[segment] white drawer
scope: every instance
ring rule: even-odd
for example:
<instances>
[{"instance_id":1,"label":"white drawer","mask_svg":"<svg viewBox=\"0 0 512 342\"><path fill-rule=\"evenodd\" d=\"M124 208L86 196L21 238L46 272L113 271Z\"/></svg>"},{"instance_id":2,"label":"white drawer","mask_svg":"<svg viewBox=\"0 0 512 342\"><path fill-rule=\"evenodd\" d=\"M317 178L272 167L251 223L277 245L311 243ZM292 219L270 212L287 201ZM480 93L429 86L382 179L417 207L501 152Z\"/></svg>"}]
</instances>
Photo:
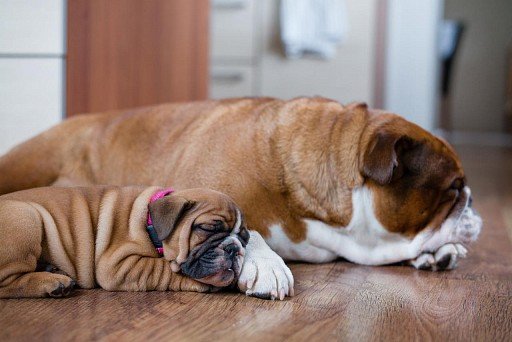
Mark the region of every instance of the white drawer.
<instances>
[{"instance_id":1,"label":"white drawer","mask_svg":"<svg viewBox=\"0 0 512 342\"><path fill-rule=\"evenodd\" d=\"M18 59L0 58L0 153L4 153L11 147L35 135L53 125L61 121L63 110L63 60L56 58L39 59L25 58Z\"/></svg>"},{"instance_id":2,"label":"white drawer","mask_svg":"<svg viewBox=\"0 0 512 342\"><path fill-rule=\"evenodd\" d=\"M210 97L215 99L232 97L251 96L253 95L253 77L254 69L249 66L212 66L210 72Z\"/></svg>"},{"instance_id":3,"label":"white drawer","mask_svg":"<svg viewBox=\"0 0 512 342\"><path fill-rule=\"evenodd\" d=\"M250 59L253 55L253 38L255 9L255 0L214 0L211 4L211 56L213 60L238 59Z\"/></svg>"},{"instance_id":4,"label":"white drawer","mask_svg":"<svg viewBox=\"0 0 512 342\"><path fill-rule=\"evenodd\" d=\"M64 38L65 36L65 0L0 0L0 54L64 54L65 48Z\"/></svg>"}]
</instances>

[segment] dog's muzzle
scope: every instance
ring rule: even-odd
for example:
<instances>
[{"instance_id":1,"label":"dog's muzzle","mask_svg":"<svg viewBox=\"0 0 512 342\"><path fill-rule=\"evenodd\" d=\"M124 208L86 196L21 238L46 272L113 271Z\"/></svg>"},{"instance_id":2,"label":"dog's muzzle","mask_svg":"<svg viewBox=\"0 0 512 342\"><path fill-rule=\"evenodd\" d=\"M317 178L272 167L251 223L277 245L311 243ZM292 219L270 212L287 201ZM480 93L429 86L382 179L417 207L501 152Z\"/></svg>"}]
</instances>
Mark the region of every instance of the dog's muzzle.
<instances>
[{"instance_id":1,"label":"dog's muzzle","mask_svg":"<svg viewBox=\"0 0 512 342\"><path fill-rule=\"evenodd\" d=\"M477 240L483 225L482 219L475 209L472 206L472 200L470 187L466 186L462 189L460 197L451 212L438 231L434 233L432 237L424 244L423 251L434 251L441 246L448 243L458 243L466 245Z\"/></svg>"},{"instance_id":2,"label":"dog's muzzle","mask_svg":"<svg viewBox=\"0 0 512 342\"><path fill-rule=\"evenodd\" d=\"M187 259L181 266L181 271L186 275L203 283L219 287L225 287L230 285L237 280L240 274L243 263L245 252L245 248L237 235L230 235L221 239L212 237L200 246L196 247L189 255Z\"/></svg>"},{"instance_id":3,"label":"dog's muzzle","mask_svg":"<svg viewBox=\"0 0 512 342\"><path fill-rule=\"evenodd\" d=\"M482 220L480 216L472 206L473 199L472 201L471 191L469 187L465 186L461 193L461 197L452 211L452 212L447 220L454 220L453 238L457 240L456 242L464 244L468 244L475 241L477 239L482 227Z\"/></svg>"}]
</instances>

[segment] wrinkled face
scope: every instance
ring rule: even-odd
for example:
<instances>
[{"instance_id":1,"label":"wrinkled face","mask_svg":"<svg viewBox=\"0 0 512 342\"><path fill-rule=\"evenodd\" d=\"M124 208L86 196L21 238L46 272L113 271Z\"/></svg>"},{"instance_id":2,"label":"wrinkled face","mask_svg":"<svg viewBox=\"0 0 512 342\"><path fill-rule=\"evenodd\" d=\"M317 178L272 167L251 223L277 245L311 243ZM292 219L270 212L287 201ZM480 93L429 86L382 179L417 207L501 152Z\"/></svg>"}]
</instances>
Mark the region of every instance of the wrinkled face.
<instances>
[{"instance_id":1,"label":"wrinkled face","mask_svg":"<svg viewBox=\"0 0 512 342\"><path fill-rule=\"evenodd\" d=\"M432 136L418 127L411 125L409 131L395 131L382 129L377 132L368 146L365 156L364 174L368 177L366 184L372 191L375 216L386 230L412 238L425 230L440 230L444 223L450 221L454 233L463 214L467 217L472 217L481 224L481 220L471 207L470 189L466 184L466 178L460 162L453 149L445 142ZM460 236L451 238L458 241L439 241L439 243L456 242L465 243L475 239L480 229L479 225L477 229L470 229Z\"/></svg>"},{"instance_id":2,"label":"wrinkled face","mask_svg":"<svg viewBox=\"0 0 512 342\"><path fill-rule=\"evenodd\" d=\"M226 195L212 190L204 189L191 189L176 192L150 204L149 208L155 229L164 247L164 257L172 263L174 272L180 271L184 274L201 282L219 287L224 287L230 285L238 278L242 265L249 234L241 212L237 205Z\"/></svg>"}]
</instances>

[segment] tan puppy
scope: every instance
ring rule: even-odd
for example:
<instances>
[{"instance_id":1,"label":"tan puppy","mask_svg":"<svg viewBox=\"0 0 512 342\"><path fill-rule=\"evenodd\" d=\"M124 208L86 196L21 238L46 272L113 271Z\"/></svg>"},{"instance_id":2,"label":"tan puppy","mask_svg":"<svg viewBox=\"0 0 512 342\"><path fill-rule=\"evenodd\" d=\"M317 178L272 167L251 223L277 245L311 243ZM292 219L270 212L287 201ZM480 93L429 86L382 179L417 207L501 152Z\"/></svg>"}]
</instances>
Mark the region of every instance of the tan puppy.
<instances>
[{"instance_id":1,"label":"tan puppy","mask_svg":"<svg viewBox=\"0 0 512 342\"><path fill-rule=\"evenodd\" d=\"M239 274L249 235L239 209L229 197L219 192L203 189L194 189L179 191L152 201L151 197L161 189L156 187L105 187L59 188L55 187L21 191L0 197L0 298L19 297L60 297L69 294L76 282L82 289L99 286L110 291L147 291L151 290L198 291L207 291L213 287L223 287L232 284ZM147 231L148 217L148 207L155 234L163 246L163 257L160 257ZM48 264L60 271L56 273L35 272L38 264Z\"/></svg>"},{"instance_id":2,"label":"tan puppy","mask_svg":"<svg viewBox=\"0 0 512 342\"><path fill-rule=\"evenodd\" d=\"M470 207L470 193L462 166L453 149L445 142L397 115L367 108L364 104L343 105L323 98L300 98L289 101L266 98L255 98L165 105L74 118L17 147L0 159L0 193L49 184L164 184L183 188L200 185L227 193L241 206L250 228L262 234L252 232L238 286L246 293L275 297L294 287L288 270L282 261L267 245L285 259L324 263L340 257L362 264L377 265L408 260L416 267L437 270L453 268L458 258L466 255L464 245L477 238L482 222Z\"/></svg>"}]
</instances>

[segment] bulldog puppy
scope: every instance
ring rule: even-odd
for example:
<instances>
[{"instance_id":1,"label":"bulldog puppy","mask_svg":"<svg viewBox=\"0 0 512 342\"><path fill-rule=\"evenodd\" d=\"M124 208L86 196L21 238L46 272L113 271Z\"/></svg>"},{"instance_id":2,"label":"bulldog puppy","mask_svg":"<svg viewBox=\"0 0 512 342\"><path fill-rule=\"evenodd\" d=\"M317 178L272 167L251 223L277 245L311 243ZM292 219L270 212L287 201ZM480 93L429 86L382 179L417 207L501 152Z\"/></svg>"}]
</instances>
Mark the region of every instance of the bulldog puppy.
<instances>
[{"instance_id":1,"label":"bulldog puppy","mask_svg":"<svg viewBox=\"0 0 512 342\"><path fill-rule=\"evenodd\" d=\"M193 291L204 292L212 289L231 285L239 276L249 235L240 210L229 197L216 191L204 189L192 189L173 192L157 187L82 187L70 188L48 187L22 191L0 196L0 298L39 297L62 297L68 295L76 284L83 288L91 289L98 286L109 291Z\"/></svg>"},{"instance_id":2,"label":"bulldog puppy","mask_svg":"<svg viewBox=\"0 0 512 342\"><path fill-rule=\"evenodd\" d=\"M299 98L288 101L269 98L244 98L228 100L170 104L130 110L87 115L71 119L18 146L0 159L0 193L50 184L166 184L185 188L199 185L227 193L239 204L252 231L238 285L244 293L277 299L292 294L293 282L290 271L275 252L286 259L313 262L326 262L342 257L354 262L369 265L379 265L403 261L416 267L434 270L453 268L458 258L465 256L467 244L476 239L481 227L481 219L470 207L470 190L461 164L455 152L447 143L395 114L370 109L364 104L343 105L325 98Z\"/></svg>"}]
</instances>

